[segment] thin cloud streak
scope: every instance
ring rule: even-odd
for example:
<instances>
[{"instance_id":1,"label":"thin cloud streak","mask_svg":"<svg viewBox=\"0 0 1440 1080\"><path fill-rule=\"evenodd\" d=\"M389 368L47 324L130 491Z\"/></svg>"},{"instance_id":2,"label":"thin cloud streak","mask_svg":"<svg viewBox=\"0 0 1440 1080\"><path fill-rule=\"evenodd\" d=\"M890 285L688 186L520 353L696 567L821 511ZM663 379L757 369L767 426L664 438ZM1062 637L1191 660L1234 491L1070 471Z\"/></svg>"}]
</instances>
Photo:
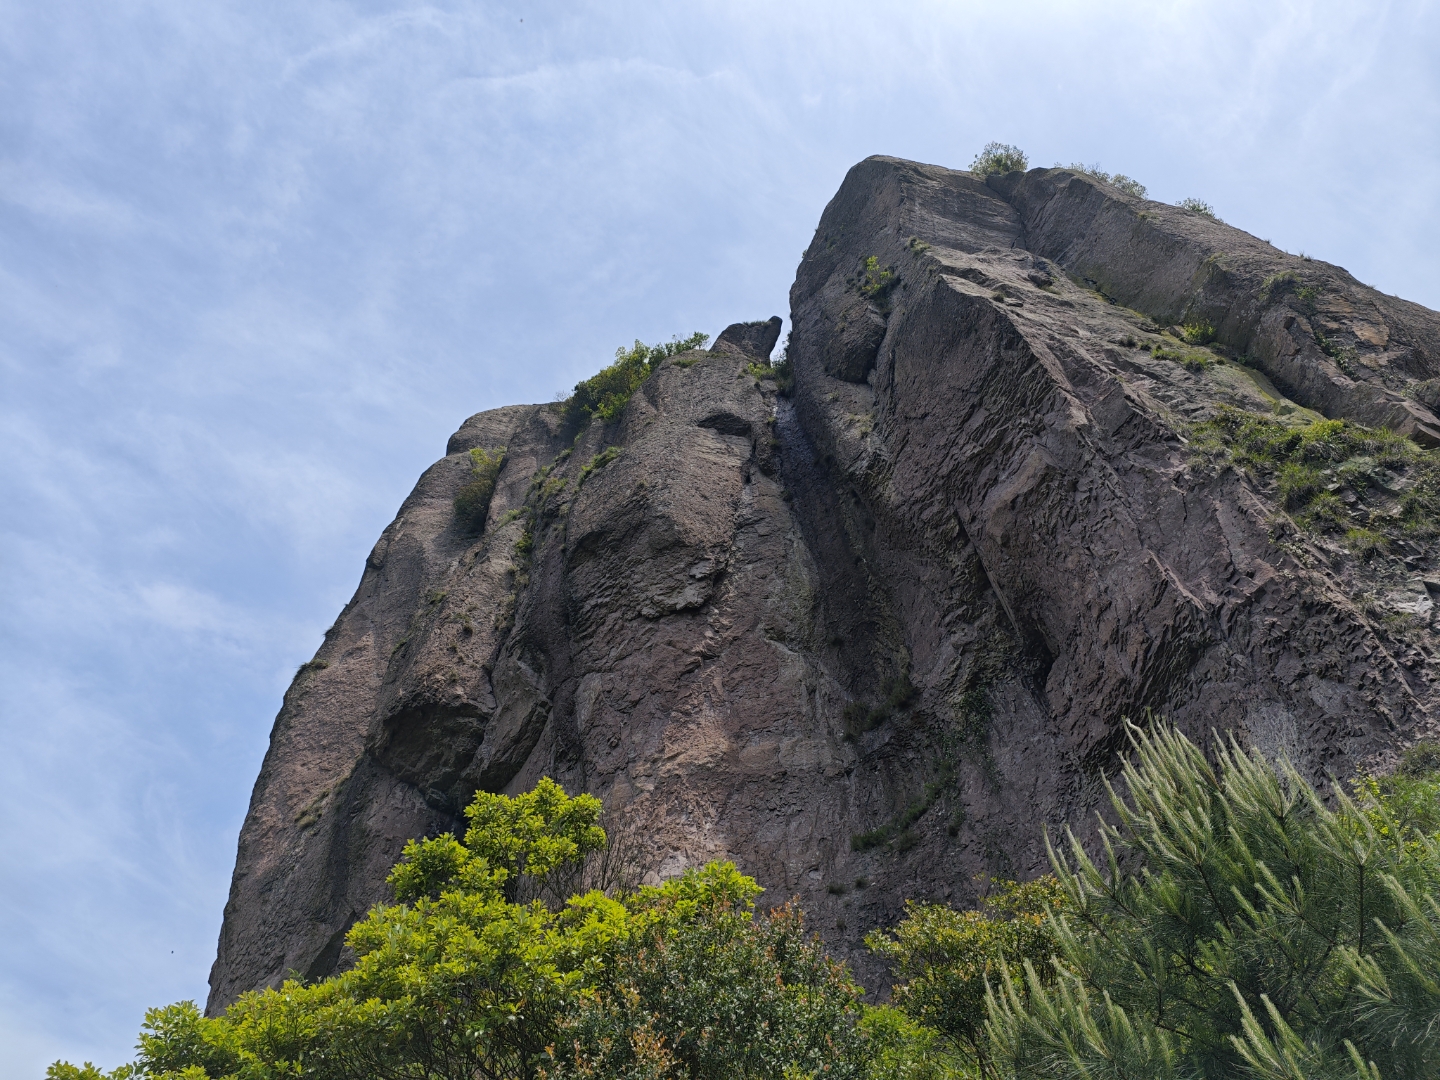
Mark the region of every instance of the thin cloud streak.
<instances>
[{"instance_id":1,"label":"thin cloud streak","mask_svg":"<svg viewBox=\"0 0 1440 1080\"><path fill-rule=\"evenodd\" d=\"M0 886L0 918L19 929L0 969L0 1073L38 1076L53 1057L124 1061L145 1006L203 995L240 821L283 689L353 590L371 543L468 413L518 401L543 401L605 363L616 346L778 313L821 210L852 163L875 152L963 167L987 139L1019 143L1037 164L1086 160L1138 177L1157 198L1206 197L1228 220L1284 247L1338 262L1385 291L1440 305L1439 146L1422 135L1440 126L1439 11L1426 3L1212 4L736 3L659 6L622 3L187 3L177 0L0 0L0 448L10 466L0 478L0 728L13 750L0 764L0 853L14 872Z\"/></svg>"}]
</instances>

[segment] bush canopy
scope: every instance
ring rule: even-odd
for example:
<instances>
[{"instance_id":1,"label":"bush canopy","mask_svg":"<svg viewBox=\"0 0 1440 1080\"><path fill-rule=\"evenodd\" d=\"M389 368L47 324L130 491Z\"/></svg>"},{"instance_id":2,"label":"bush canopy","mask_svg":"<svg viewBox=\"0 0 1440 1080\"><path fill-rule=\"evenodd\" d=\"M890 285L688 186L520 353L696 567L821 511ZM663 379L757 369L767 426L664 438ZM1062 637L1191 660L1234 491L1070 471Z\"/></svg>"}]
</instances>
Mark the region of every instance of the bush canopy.
<instances>
[{"instance_id":1,"label":"bush canopy","mask_svg":"<svg viewBox=\"0 0 1440 1080\"><path fill-rule=\"evenodd\" d=\"M563 408L566 425L576 430L594 416L607 423L617 419L632 394L658 367L663 360L691 351L704 348L710 335L697 332L686 338L676 337L669 342L647 346L637 339L630 348L617 348L615 361L593 376L576 384L572 396L565 400Z\"/></svg>"},{"instance_id":2,"label":"bush canopy","mask_svg":"<svg viewBox=\"0 0 1440 1080\"><path fill-rule=\"evenodd\" d=\"M801 1080L1229 1080L1430 1080L1440 1071L1440 746L1416 746L1389 777L1362 776L1322 797L1285 759L1273 762L1231 740L1208 756L1174 729L1127 725L1132 751L1110 793L1112 813L1088 848L1070 830L1051 852L1053 873L1027 883L994 882L977 911L911 902L897 927L868 935L868 946L891 962L897 981L890 1006L867 1006L843 965L829 958L793 904L757 914L758 884L728 863L711 863L660 885L523 902L607 847L598 801L545 780L518 797L479 793L467 811L468 832L411 842L390 877L396 903L378 905L347 936L355 965L327 979L248 993L215 1018L186 1002L147 1012L135 1062L110 1072L57 1061L49 1080L502 1080Z\"/></svg>"},{"instance_id":3,"label":"bush canopy","mask_svg":"<svg viewBox=\"0 0 1440 1080\"><path fill-rule=\"evenodd\" d=\"M1028 158L1022 150L1012 145L996 142L988 142L976 156L971 165L970 171L981 176L1026 170L1028 166Z\"/></svg>"}]
</instances>

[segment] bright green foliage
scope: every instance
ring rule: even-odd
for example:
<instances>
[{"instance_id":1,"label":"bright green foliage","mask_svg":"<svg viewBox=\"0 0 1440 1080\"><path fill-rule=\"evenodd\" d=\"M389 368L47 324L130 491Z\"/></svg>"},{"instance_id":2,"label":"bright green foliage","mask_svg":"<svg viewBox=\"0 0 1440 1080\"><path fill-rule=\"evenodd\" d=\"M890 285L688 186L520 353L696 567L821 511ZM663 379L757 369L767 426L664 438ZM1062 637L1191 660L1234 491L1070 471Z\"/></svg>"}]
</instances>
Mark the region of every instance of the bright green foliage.
<instances>
[{"instance_id":1,"label":"bright green foliage","mask_svg":"<svg viewBox=\"0 0 1440 1080\"><path fill-rule=\"evenodd\" d=\"M1440 1064L1440 940L1440 843L1396 817L1396 805L1376 781L1358 803L1336 793L1333 810L1285 761L1275 766L1231 743L1218 753L1218 769L1181 734L1129 728L1136 757L1122 768L1129 799L1110 792L1117 825L1102 824L1103 857L1094 862L1074 837L1051 858L1069 903L1050 920L1060 956L1045 979L1035 962L1006 974L988 1002L991 1052L1004 1075L1052 1080L1097 1076L1310 1080L1377 1075L1396 1080L1436 1076ZM1440 775L1422 779L1432 799L1440 795Z\"/></svg>"},{"instance_id":2,"label":"bright green foliage","mask_svg":"<svg viewBox=\"0 0 1440 1080\"><path fill-rule=\"evenodd\" d=\"M515 877L524 874L541 878L566 863L582 859L587 852L600 850L606 841L604 831L596 824L602 808L598 799L585 794L569 797L557 783L544 777L531 792L511 797L479 791L465 813L470 822L465 842L473 857L485 859L491 867L502 868Z\"/></svg>"},{"instance_id":3,"label":"bright green foliage","mask_svg":"<svg viewBox=\"0 0 1440 1080\"><path fill-rule=\"evenodd\" d=\"M1423 848L1417 835L1440 836L1440 743L1425 741L1406 751L1393 774L1384 777L1363 776L1352 784L1353 794L1372 825L1383 835L1392 836L1411 844L1408 852L1417 859L1423 857Z\"/></svg>"},{"instance_id":4,"label":"bright green foliage","mask_svg":"<svg viewBox=\"0 0 1440 1080\"><path fill-rule=\"evenodd\" d=\"M691 1080L757 1080L793 1076L862 1077L863 1035L856 1029L860 992L841 965L827 958L818 939L804 935L801 914L788 905L756 919L751 908L759 887L728 863L711 865L655 888L644 888L629 901L631 931L576 1014L566 1021L545 1075L550 1078L687 1078Z\"/></svg>"},{"instance_id":5,"label":"bright green foliage","mask_svg":"<svg viewBox=\"0 0 1440 1080\"><path fill-rule=\"evenodd\" d=\"M943 905L907 902L905 919L891 932L874 931L866 937L867 947L891 960L893 972L901 979L894 988L894 1003L914 1020L946 1035L983 1067L988 1060L988 1046L984 1031L987 984L999 980L1002 964L1017 965L1029 961L1045 972L1055 945L1048 914L1063 907L1067 899L1054 877L1048 875L1027 883L996 881L997 891L981 901L981 910L958 911Z\"/></svg>"},{"instance_id":6,"label":"bright green foliage","mask_svg":"<svg viewBox=\"0 0 1440 1080\"><path fill-rule=\"evenodd\" d=\"M981 176L1026 170L1028 166L1028 158L1022 150L1012 145L989 141L975 158L970 167L970 171Z\"/></svg>"},{"instance_id":7,"label":"bright green foliage","mask_svg":"<svg viewBox=\"0 0 1440 1080\"><path fill-rule=\"evenodd\" d=\"M685 339L677 337L668 342L647 346L637 339L631 348L617 347L615 361L595 375L576 384L574 393L564 404L565 422L572 430L581 427L590 417L597 417L606 423L617 419L632 394L658 367L667 358L705 347L710 335L697 332Z\"/></svg>"},{"instance_id":8,"label":"bright green foliage","mask_svg":"<svg viewBox=\"0 0 1440 1080\"><path fill-rule=\"evenodd\" d=\"M461 489L454 500L457 521L465 532L479 532L483 527L499 473L507 452L505 446L488 450L477 447L468 452L472 462L470 479Z\"/></svg>"},{"instance_id":9,"label":"bright green foliage","mask_svg":"<svg viewBox=\"0 0 1440 1080\"><path fill-rule=\"evenodd\" d=\"M968 1080L976 1075L973 1063L955 1050L940 1032L917 1022L900 1009L892 1006L865 1007L859 1023L860 1034L865 1038L867 1060L866 1077L870 1080Z\"/></svg>"},{"instance_id":10,"label":"bright green foliage","mask_svg":"<svg viewBox=\"0 0 1440 1080\"><path fill-rule=\"evenodd\" d=\"M1214 326L1206 320L1196 320L1182 325L1182 336L1186 343L1192 345L1205 345L1215 340L1216 332Z\"/></svg>"},{"instance_id":11,"label":"bright green foliage","mask_svg":"<svg viewBox=\"0 0 1440 1080\"><path fill-rule=\"evenodd\" d=\"M138 1075L132 1065L125 1065L109 1072L103 1071L89 1061L80 1066L76 1066L70 1063L57 1061L47 1068L44 1080L130 1080Z\"/></svg>"},{"instance_id":12,"label":"bright green foliage","mask_svg":"<svg viewBox=\"0 0 1440 1080\"><path fill-rule=\"evenodd\" d=\"M1409 440L1386 429L1371 429L1343 420L1319 420L1298 427L1226 406L1212 420L1192 428L1191 450L1197 458L1231 462L1247 470L1263 486L1274 485L1275 493L1302 526L1320 532L1366 531L1353 541L1371 552L1398 537L1424 541L1440 531L1440 455L1419 448ZM1334 494L1336 488L1354 493L1347 503Z\"/></svg>"},{"instance_id":13,"label":"bright green foliage","mask_svg":"<svg viewBox=\"0 0 1440 1080\"><path fill-rule=\"evenodd\" d=\"M731 864L713 864L661 886L612 899L595 890L558 904L515 902L516 886L559 878L606 842L592 796L571 797L549 779L515 798L481 792L466 812L470 824L463 843L448 835L410 843L390 879L400 903L375 907L346 937L358 960L350 970L310 986L292 980L276 990L245 994L220 1017L206 1019L190 1001L148 1012L135 1063L112 1074L56 1062L53 1080L371 1080L516 1080L548 1075L676 1078L804 1076L859 1077L858 991L789 908L756 919L751 908L760 888Z\"/></svg>"},{"instance_id":14,"label":"bright green foliage","mask_svg":"<svg viewBox=\"0 0 1440 1080\"><path fill-rule=\"evenodd\" d=\"M234 1077L252 1080L296 1076L320 1078L401 1077L418 1080L531 1076L565 1015L595 978L608 949L626 933L628 913L622 904L595 892L573 898L560 910L508 900L505 891L520 879L537 879L605 844L604 832L595 825L601 805L590 796L570 797L546 779L534 791L512 798L482 792L467 811L471 823L464 844L447 835L410 844L390 878L401 903L376 907L346 938L359 959L351 970L313 985L287 981L280 989L246 994L219 1018L204 1018L189 1001L149 1012L140 1041L136 1077L196 1079Z\"/></svg>"},{"instance_id":15,"label":"bright green foliage","mask_svg":"<svg viewBox=\"0 0 1440 1080\"><path fill-rule=\"evenodd\" d=\"M877 256L872 255L867 257L862 266L858 284L860 292L869 299L882 306L888 302L889 295L898 283L893 267L881 267Z\"/></svg>"},{"instance_id":16,"label":"bright green foliage","mask_svg":"<svg viewBox=\"0 0 1440 1080\"><path fill-rule=\"evenodd\" d=\"M601 811L600 801L589 795L568 796L556 782L544 777L532 791L512 797L479 791L464 813L470 822L463 845L448 834L421 841L410 841L388 879L400 903L413 903L423 898L435 899L455 883L475 892L496 891L517 884L523 876L541 879L568 863L577 862L605 845L605 832L596 824Z\"/></svg>"}]
</instances>

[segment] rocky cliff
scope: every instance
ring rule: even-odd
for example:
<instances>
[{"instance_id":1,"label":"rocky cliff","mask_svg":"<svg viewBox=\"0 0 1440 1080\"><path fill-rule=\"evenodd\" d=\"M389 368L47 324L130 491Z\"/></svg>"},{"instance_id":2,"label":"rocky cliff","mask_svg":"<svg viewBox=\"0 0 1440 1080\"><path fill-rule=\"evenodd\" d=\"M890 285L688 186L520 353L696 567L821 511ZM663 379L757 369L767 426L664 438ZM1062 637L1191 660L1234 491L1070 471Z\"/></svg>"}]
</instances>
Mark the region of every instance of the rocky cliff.
<instances>
[{"instance_id":1,"label":"rocky cliff","mask_svg":"<svg viewBox=\"0 0 1440 1080\"><path fill-rule=\"evenodd\" d=\"M1156 710L1196 736L1227 729L1270 754L1287 753L1314 777L1381 762L1434 726L1433 517L1440 481L1422 447L1440 442L1433 404L1440 370L1440 315L1361 285L1338 267L1294 257L1201 214L1134 198L1089 177L1058 168L985 178L884 157L855 166L824 213L792 288L787 365L767 366L780 321L735 325L708 350L666 358L615 418L572 430L557 406L512 406L471 417L419 482L369 556L358 591L287 692L245 822L211 985L210 1010L295 971L314 978L336 968L349 925L387 892L383 878L408 838L451 829L474 790L522 791L544 774L604 798L617 824L642 840L642 871L660 878L711 858L732 858L781 900L797 894L828 941L874 979L859 939L915 896L970 903L981 875L1030 876L1044 867L1041 833L1096 807L1124 717ZM1263 455L1345 435L1327 416L1407 436L1355 435L1316 464L1270 469ZM456 497L479 483L489 496L457 513Z\"/></svg>"}]
</instances>

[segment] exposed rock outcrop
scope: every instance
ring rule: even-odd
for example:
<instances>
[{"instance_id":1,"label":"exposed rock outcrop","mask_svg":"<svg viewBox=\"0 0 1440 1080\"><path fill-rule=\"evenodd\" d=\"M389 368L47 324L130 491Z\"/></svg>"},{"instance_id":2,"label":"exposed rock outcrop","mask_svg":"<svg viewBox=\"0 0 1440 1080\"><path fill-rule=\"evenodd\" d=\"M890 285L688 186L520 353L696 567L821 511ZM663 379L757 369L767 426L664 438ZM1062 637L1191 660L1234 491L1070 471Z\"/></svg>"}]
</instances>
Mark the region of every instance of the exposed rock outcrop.
<instances>
[{"instance_id":1,"label":"exposed rock outcrop","mask_svg":"<svg viewBox=\"0 0 1440 1080\"><path fill-rule=\"evenodd\" d=\"M1137 199L1062 168L988 178L881 157L857 164L825 212L791 291L793 398L756 367L775 345L779 319L729 327L711 349L665 360L612 424L593 423L572 441L552 406L516 406L472 416L426 473L369 556L359 589L286 695L244 827L211 986L211 1010L293 971L322 976L341 962L345 929L386 891L383 878L408 838L449 829L475 789L518 791L545 775L599 795L647 839L647 873L658 878L711 858L731 857L781 899L797 894L829 942L875 979L859 939L913 896L971 902L978 874L1031 875L1044 867L1040 830L1090 813L1125 717L1156 709L1196 736L1227 728L1269 753L1286 752L1316 778L1379 760L1434 726L1431 545L1365 564L1292 527L1283 510L1240 470L1194 468L1188 427L1227 403L1275 417L1313 412L1394 427L1426 445L1440 441L1440 423L1423 401L1440 372L1440 315L1365 287L1335 266L1295 258L1202 215ZM1210 324L1230 362L1193 370L1146 349L1172 323ZM451 502L471 475L471 448L505 454L482 532L460 528Z\"/></svg>"},{"instance_id":2,"label":"exposed rock outcrop","mask_svg":"<svg viewBox=\"0 0 1440 1080\"><path fill-rule=\"evenodd\" d=\"M762 361L768 361L779 338L783 321L778 315L764 321L732 324L721 333L710 351L731 351Z\"/></svg>"}]
</instances>

